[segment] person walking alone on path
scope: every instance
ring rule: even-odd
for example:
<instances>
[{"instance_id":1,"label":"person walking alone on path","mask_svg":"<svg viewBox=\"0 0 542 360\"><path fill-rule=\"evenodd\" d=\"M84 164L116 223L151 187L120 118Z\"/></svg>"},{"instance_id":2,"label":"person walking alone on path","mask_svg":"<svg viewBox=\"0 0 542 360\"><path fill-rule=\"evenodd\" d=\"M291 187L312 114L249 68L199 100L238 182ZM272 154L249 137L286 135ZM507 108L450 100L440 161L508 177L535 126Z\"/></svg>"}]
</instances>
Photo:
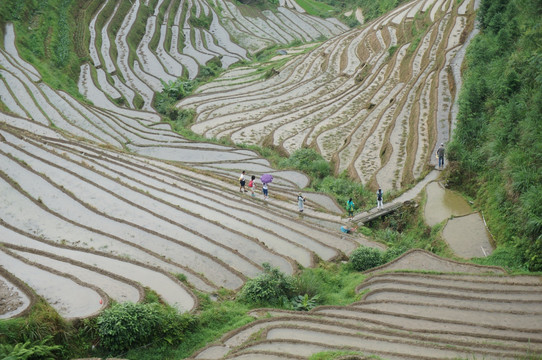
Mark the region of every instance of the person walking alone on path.
<instances>
[{"instance_id":1,"label":"person walking alone on path","mask_svg":"<svg viewBox=\"0 0 542 360\"><path fill-rule=\"evenodd\" d=\"M251 196L254 197L255 195L255 178L257 178L253 175L252 175L248 185L249 189L250 187L251 192Z\"/></svg>"},{"instance_id":2,"label":"person walking alone on path","mask_svg":"<svg viewBox=\"0 0 542 360\"><path fill-rule=\"evenodd\" d=\"M352 198L350 198L347 202L346 207L351 221L353 219L354 205Z\"/></svg>"},{"instance_id":3,"label":"person walking alone on path","mask_svg":"<svg viewBox=\"0 0 542 360\"><path fill-rule=\"evenodd\" d=\"M304 205L305 199L302 195L301 191L298 195L298 202L299 212L303 212L304 208Z\"/></svg>"},{"instance_id":4,"label":"person walking alone on path","mask_svg":"<svg viewBox=\"0 0 542 360\"><path fill-rule=\"evenodd\" d=\"M382 209L383 207L383 194L381 188L379 188L376 194L377 196L377 209Z\"/></svg>"},{"instance_id":5,"label":"person walking alone on path","mask_svg":"<svg viewBox=\"0 0 542 360\"><path fill-rule=\"evenodd\" d=\"M241 174L239 179L240 185L240 192L246 192L245 183L246 185L245 173L244 169Z\"/></svg>"},{"instance_id":6,"label":"person walking alone on path","mask_svg":"<svg viewBox=\"0 0 542 360\"><path fill-rule=\"evenodd\" d=\"M439 168L443 168L444 166L444 160L445 150L444 145L442 142L441 145L438 149L436 154L438 158L438 166Z\"/></svg>"}]
</instances>

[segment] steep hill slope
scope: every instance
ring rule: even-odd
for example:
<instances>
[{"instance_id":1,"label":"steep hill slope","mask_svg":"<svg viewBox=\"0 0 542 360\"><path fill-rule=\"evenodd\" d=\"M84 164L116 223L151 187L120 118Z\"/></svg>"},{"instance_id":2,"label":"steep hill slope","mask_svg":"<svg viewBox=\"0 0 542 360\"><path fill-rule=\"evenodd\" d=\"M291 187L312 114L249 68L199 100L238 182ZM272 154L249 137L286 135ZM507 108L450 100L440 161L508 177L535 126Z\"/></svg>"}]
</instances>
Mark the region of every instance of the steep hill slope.
<instances>
[{"instance_id":1,"label":"steep hill slope","mask_svg":"<svg viewBox=\"0 0 542 360\"><path fill-rule=\"evenodd\" d=\"M539 1L483 1L480 10L480 24L481 32L467 54L465 84L460 100L457 132L454 140L450 145L451 170L449 182L469 193L486 215L489 225L503 249L504 259L509 258L526 265L531 271L542 271L542 151L542 122L539 117L542 112L542 7Z\"/></svg>"},{"instance_id":2,"label":"steep hill slope","mask_svg":"<svg viewBox=\"0 0 542 360\"><path fill-rule=\"evenodd\" d=\"M229 71L216 82L200 88L196 94L182 100L177 107L195 109L196 117L192 130L209 138L229 138L237 143L260 144L278 147L288 154L303 147L312 147L334 163L336 174L344 171L366 184L378 185L385 189L398 189L420 177L434 159L435 146L448 140L451 135L452 119L450 110L455 99L455 92L451 66L472 27L474 1L430 1L420 0L406 3L382 17L361 27L334 37L316 48L306 49L299 54L281 56L264 65L274 68L264 76L258 76L257 68L247 67Z\"/></svg>"}]
</instances>

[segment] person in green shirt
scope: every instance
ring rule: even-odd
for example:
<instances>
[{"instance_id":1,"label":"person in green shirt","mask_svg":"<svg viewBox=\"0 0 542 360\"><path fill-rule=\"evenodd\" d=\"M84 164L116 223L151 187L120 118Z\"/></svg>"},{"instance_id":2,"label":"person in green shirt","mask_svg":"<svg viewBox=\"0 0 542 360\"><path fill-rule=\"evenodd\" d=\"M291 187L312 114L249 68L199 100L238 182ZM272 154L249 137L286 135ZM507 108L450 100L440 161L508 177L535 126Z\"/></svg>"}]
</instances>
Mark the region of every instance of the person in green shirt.
<instances>
[{"instance_id":1,"label":"person in green shirt","mask_svg":"<svg viewBox=\"0 0 542 360\"><path fill-rule=\"evenodd\" d=\"M350 198L347 202L346 206L350 219L354 218L353 217L354 208L354 204L352 198Z\"/></svg>"}]
</instances>

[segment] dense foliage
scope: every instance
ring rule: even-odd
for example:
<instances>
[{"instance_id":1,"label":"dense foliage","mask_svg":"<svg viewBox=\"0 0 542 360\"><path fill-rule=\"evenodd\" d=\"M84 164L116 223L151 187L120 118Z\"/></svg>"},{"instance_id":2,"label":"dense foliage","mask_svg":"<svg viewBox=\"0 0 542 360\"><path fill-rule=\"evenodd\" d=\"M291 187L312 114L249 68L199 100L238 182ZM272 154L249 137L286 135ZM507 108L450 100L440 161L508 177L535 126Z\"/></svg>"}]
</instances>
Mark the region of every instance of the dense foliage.
<instances>
[{"instance_id":1,"label":"dense foliage","mask_svg":"<svg viewBox=\"0 0 542 360\"><path fill-rule=\"evenodd\" d=\"M276 268L271 268L269 264L263 264L264 270L265 272L255 278L247 281L239 294L239 298L243 301L250 303L262 305L264 304L279 305L285 301L287 301L289 297L293 295L294 289L293 283L291 277L287 276L278 269Z\"/></svg>"},{"instance_id":2,"label":"dense foliage","mask_svg":"<svg viewBox=\"0 0 542 360\"><path fill-rule=\"evenodd\" d=\"M172 125L173 130L183 133L193 122L195 115L194 109L183 109L175 106L176 102L181 99L190 95L199 85L212 79L222 72L222 64L218 58L214 58L206 64L200 67L198 75L195 79L190 80L184 76L174 81L165 82L161 80L163 88L162 92L156 94L154 98L153 105L158 112L164 116L163 121L168 122Z\"/></svg>"},{"instance_id":3,"label":"dense foliage","mask_svg":"<svg viewBox=\"0 0 542 360\"><path fill-rule=\"evenodd\" d=\"M53 360L56 358L56 354L62 347L58 345L50 345L51 338L50 337L35 342L27 341L24 343L19 343L14 345L10 344L0 344L0 358L4 360L31 360L35 359L48 360Z\"/></svg>"},{"instance_id":4,"label":"dense foliage","mask_svg":"<svg viewBox=\"0 0 542 360\"><path fill-rule=\"evenodd\" d=\"M331 168L329 163L325 160L322 157L319 153L312 149L308 148L302 148L295 151L289 157L285 159L278 165L282 167L291 167L303 171L316 178L323 178L331 174Z\"/></svg>"},{"instance_id":5,"label":"dense foliage","mask_svg":"<svg viewBox=\"0 0 542 360\"><path fill-rule=\"evenodd\" d=\"M78 35L72 12L74 1L70 0L25 1L15 0L2 0L0 4L0 35L3 35L5 23L13 22L17 33L18 49L22 56L34 64L38 69L46 82L55 88L65 90L76 96L78 92L76 82L79 75L80 63L85 59L79 59L75 52L72 37Z\"/></svg>"},{"instance_id":6,"label":"dense foliage","mask_svg":"<svg viewBox=\"0 0 542 360\"><path fill-rule=\"evenodd\" d=\"M97 330L100 341L100 346L106 350L114 353L118 353L140 346L152 343L178 344L184 338L184 333L193 327L195 323L194 317L187 315L181 315L175 309L169 308L165 308L157 303L150 303L136 304L128 302L120 304L115 304L101 313L97 320Z\"/></svg>"},{"instance_id":7,"label":"dense foliage","mask_svg":"<svg viewBox=\"0 0 542 360\"><path fill-rule=\"evenodd\" d=\"M477 200L477 204L485 213L491 230L496 237L498 244L514 251L519 248L524 257L520 260L531 270L542 270L542 179L542 88L542 2L538 0L483 0L479 9L480 35L475 38L467 54L464 84L460 97L460 109L455 137L449 147L450 170L449 175L450 183L465 190Z\"/></svg>"},{"instance_id":8,"label":"dense foliage","mask_svg":"<svg viewBox=\"0 0 542 360\"><path fill-rule=\"evenodd\" d=\"M383 260L382 251L376 248L361 246L352 252L350 256L350 262L353 268L358 271L364 271L381 265Z\"/></svg>"}]
</instances>

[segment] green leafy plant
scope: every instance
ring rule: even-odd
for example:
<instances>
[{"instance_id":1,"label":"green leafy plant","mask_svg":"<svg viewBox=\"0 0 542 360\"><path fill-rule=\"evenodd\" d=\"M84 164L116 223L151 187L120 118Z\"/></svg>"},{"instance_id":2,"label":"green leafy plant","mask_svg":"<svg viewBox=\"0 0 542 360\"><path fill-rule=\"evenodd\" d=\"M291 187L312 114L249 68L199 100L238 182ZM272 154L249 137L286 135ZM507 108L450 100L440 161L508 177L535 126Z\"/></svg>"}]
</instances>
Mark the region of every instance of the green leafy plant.
<instances>
[{"instance_id":1,"label":"green leafy plant","mask_svg":"<svg viewBox=\"0 0 542 360\"><path fill-rule=\"evenodd\" d=\"M312 309L317 306L319 297L318 295L309 298L309 297L308 293L304 295L299 295L293 298L291 302L292 304L292 308L297 311L308 311Z\"/></svg>"},{"instance_id":2,"label":"green leafy plant","mask_svg":"<svg viewBox=\"0 0 542 360\"><path fill-rule=\"evenodd\" d=\"M239 299L244 302L262 305L270 304L271 305L280 305L283 299L291 296L294 290L292 278L284 274L277 268L272 268L268 263L263 264L264 269L264 273L255 278L248 281L242 289L239 295Z\"/></svg>"},{"instance_id":3,"label":"green leafy plant","mask_svg":"<svg viewBox=\"0 0 542 360\"><path fill-rule=\"evenodd\" d=\"M52 337L48 337L42 340L33 342L27 341L24 343L19 343L14 345L8 344L0 344L0 358L4 360L39 360L52 360L56 359L61 348L59 345L52 345L48 344L52 341Z\"/></svg>"},{"instance_id":4,"label":"green leafy plant","mask_svg":"<svg viewBox=\"0 0 542 360\"><path fill-rule=\"evenodd\" d=\"M373 248L362 246L352 252L350 259L350 263L354 270L360 271L364 271L377 266L381 265L383 262L383 255L381 250Z\"/></svg>"}]
</instances>

